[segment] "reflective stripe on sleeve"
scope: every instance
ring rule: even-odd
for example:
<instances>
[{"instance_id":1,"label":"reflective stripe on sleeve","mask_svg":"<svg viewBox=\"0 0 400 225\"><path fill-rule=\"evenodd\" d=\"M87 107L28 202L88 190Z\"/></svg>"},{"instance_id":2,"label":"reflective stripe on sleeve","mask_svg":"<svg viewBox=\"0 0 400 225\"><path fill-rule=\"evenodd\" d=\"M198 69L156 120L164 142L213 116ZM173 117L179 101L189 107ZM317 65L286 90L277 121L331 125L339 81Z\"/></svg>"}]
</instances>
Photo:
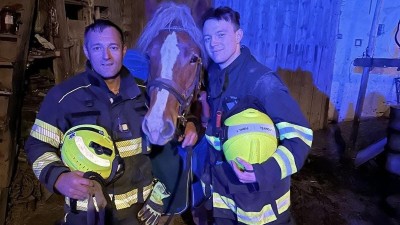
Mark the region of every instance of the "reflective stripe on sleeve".
<instances>
[{"instance_id":1,"label":"reflective stripe on sleeve","mask_svg":"<svg viewBox=\"0 0 400 225\"><path fill-rule=\"evenodd\" d=\"M256 212L247 212L240 208L236 206L235 202L231 199L227 197L221 195L217 193L213 193L213 207L223 209L227 209L232 211L236 213L239 222L246 224L256 225L260 225L272 222L276 220L277 218L272 208L271 204L268 204L263 207L260 211Z\"/></svg>"},{"instance_id":2,"label":"reflective stripe on sleeve","mask_svg":"<svg viewBox=\"0 0 400 225\"><path fill-rule=\"evenodd\" d=\"M61 161L61 160L56 153L52 152L46 152L35 160L33 163L32 168L33 166L33 171L36 177L39 179L41 172L45 167L51 163L59 161Z\"/></svg>"},{"instance_id":3,"label":"reflective stripe on sleeve","mask_svg":"<svg viewBox=\"0 0 400 225\"><path fill-rule=\"evenodd\" d=\"M276 161L281 169L281 179L282 179L288 176L297 172L297 168L296 166L294 157L290 151L285 147L281 145L280 145L272 156Z\"/></svg>"},{"instance_id":4,"label":"reflective stripe on sleeve","mask_svg":"<svg viewBox=\"0 0 400 225\"><path fill-rule=\"evenodd\" d=\"M311 147L313 136L313 132L311 129L297 125L286 122L281 122L275 125L278 128L280 136L280 140L286 139L299 138L306 144Z\"/></svg>"},{"instance_id":5,"label":"reflective stripe on sleeve","mask_svg":"<svg viewBox=\"0 0 400 225\"><path fill-rule=\"evenodd\" d=\"M220 151L221 149L221 143L219 138L218 137L205 135L206 138L209 144L213 146L216 150Z\"/></svg>"},{"instance_id":6,"label":"reflective stripe on sleeve","mask_svg":"<svg viewBox=\"0 0 400 225\"><path fill-rule=\"evenodd\" d=\"M36 119L34 124L31 130L30 135L35 138L39 140L49 144L57 148L59 148L60 143L63 135L61 131L56 127L38 119Z\"/></svg>"}]
</instances>

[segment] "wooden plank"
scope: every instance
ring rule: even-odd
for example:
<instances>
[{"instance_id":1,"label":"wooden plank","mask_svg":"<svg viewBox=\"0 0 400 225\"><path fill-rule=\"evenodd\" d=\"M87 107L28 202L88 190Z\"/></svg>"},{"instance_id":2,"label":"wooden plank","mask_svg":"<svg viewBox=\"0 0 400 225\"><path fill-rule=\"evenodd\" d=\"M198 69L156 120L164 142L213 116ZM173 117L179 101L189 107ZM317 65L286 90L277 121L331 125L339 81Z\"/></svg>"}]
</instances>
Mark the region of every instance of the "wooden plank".
<instances>
[{"instance_id":1,"label":"wooden plank","mask_svg":"<svg viewBox=\"0 0 400 225\"><path fill-rule=\"evenodd\" d=\"M131 1L124 0L122 4L123 4L122 17L122 28L124 32L124 35L125 43L128 48L132 48L133 47L132 38L132 22L133 22L131 18L133 18L132 9L131 11L133 2Z\"/></svg>"},{"instance_id":2,"label":"wooden plank","mask_svg":"<svg viewBox=\"0 0 400 225\"><path fill-rule=\"evenodd\" d=\"M1 127L4 121L5 121L8 116L7 114L8 110L8 106L9 98L8 96L0 96L0 106L1 104L0 111L0 125ZM0 149L0 151L5 151L4 149ZM8 123L7 124L8 126Z\"/></svg>"},{"instance_id":3,"label":"wooden plank","mask_svg":"<svg viewBox=\"0 0 400 225\"><path fill-rule=\"evenodd\" d=\"M3 206L1 207L0 208L0 223L1 225L5 224L7 213L6 214L7 206L9 188L0 188L0 206Z\"/></svg>"},{"instance_id":4,"label":"wooden plank","mask_svg":"<svg viewBox=\"0 0 400 225\"><path fill-rule=\"evenodd\" d=\"M354 61L353 65L355 66L368 67L393 67L400 68L400 59L388 58L356 58Z\"/></svg>"},{"instance_id":5,"label":"wooden plank","mask_svg":"<svg viewBox=\"0 0 400 225\"><path fill-rule=\"evenodd\" d=\"M0 40L0 50L1 48L0 55L0 60L4 62L4 61L9 62L15 62L17 54L16 55L17 51L15 50L16 42L14 41L8 41Z\"/></svg>"},{"instance_id":6,"label":"wooden plank","mask_svg":"<svg viewBox=\"0 0 400 225\"><path fill-rule=\"evenodd\" d=\"M370 67L364 67L360 83L360 88L357 96L358 96L356 103L355 113L354 115L352 129L350 136L349 144L346 151L346 156L351 159L354 159L356 155L356 145L360 120L361 115L365 97L369 75ZM375 43L379 21L379 17L383 4L383 0L377 0L376 6L370 32L366 55L369 56L373 56L375 47Z\"/></svg>"},{"instance_id":7,"label":"wooden plank","mask_svg":"<svg viewBox=\"0 0 400 225\"><path fill-rule=\"evenodd\" d=\"M383 138L378 141L361 150L357 152L354 162L355 166L357 167L361 165L380 154L381 153L385 150L385 146L387 142L387 137Z\"/></svg>"},{"instance_id":8,"label":"wooden plank","mask_svg":"<svg viewBox=\"0 0 400 225\"><path fill-rule=\"evenodd\" d=\"M312 105L314 102L314 91L316 87L315 86L313 82L313 76L310 71L305 71L301 70L296 73L297 76L299 81L299 91L298 102L302 111L310 123L311 124L316 119L312 116L316 114L313 112Z\"/></svg>"},{"instance_id":9,"label":"wooden plank","mask_svg":"<svg viewBox=\"0 0 400 225\"><path fill-rule=\"evenodd\" d=\"M131 24L132 30L130 34L129 43L126 44L129 46L134 46L142 31L145 25L147 20L146 21L147 16L146 14L148 9L145 6L146 3L147 5L147 1L133 1L131 5L131 10L132 12L130 20L133 22Z\"/></svg>"},{"instance_id":10,"label":"wooden plank","mask_svg":"<svg viewBox=\"0 0 400 225\"><path fill-rule=\"evenodd\" d=\"M0 61L0 67L12 67L13 65L13 63L12 62L8 62Z\"/></svg>"},{"instance_id":11,"label":"wooden plank","mask_svg":"<svg viewBox=\"0 0 400 225\"><path fill-rule=\"evenodd\" d=\"M66 20L65 4L65 0L58 0L53 7L55 7L57 15L57 20L59 24L59 28L58 33L53 38L54 44L56 48L60 50L61 58L57 58L53 60L53 68L55 79L55 83L57 84L69 77L72 76L72 70L68 51L67 49L70 45L67 38L68 36L68 28Z\"/></svg>"},{"instance_id":12,"label":"wooden plank","mask_svg":"<svg viewBox=\"0 0 400 225\"><path fill-rule=\"evenodd\" d=\"M73 75L78 73L84 71L86 63L87 60L83 50L84 38L84 32L86 25L85 21L79 20L71 20L67 19L69 42L71 45L68 49L71 68L71 74Z\"/></svg>"},{"instance_id":13,"label":"wooden plank","mask_svg":"<svg viewBox=\"0 0 400 225\"><path fill-rule=\"evenodd\" d=\"M124 8L122 4L123 4L123 1L113 1L112 4L109 4L109 9L108 7L110 17L109 19L120 27L122 28L122 25L123 19L120 18L123 18L123 12Z\"/></svg>"},{"instance_id":14,"label":"wooden plank","mask_svg":"<svg viewBox=\"0 0 400 225\"><path fill-rule=\"evenodd\" d=\"M14 157L15 157L13 145L13 139L10 130L6 128L0 130L0 150L1 148L0 155L0 168L2 168L0 172L0 189L9 187L11 179L12 169L14 165L15 160ZM4 121L0 121L1 124Z\"/></svg>"},{"instance_id":15,"label":"wooden plank","mask_svg":"<svg viewBox=\"0 0 400 225\"><path fill-rule=\"evenodd\" d=\"M284 69L279 69L277 72L280 77L285 84L289 87L293 87L293 79L294 81L292 74L293 74L292 71ZM294 96L294 92L293 94L294 88L290 89L289 90L292 96Z\"/></svg>"},{"instance_id":16,"label":"wooden plank","mask_svg":"<svg viewBox=\"0 0 400 225\"><path fill-rule=\"evenodd\" d=\"M326 126L328 101L327 96L322 92L315 86L313 86L313 91L312 96L313 98L312 103L310 107L310 119L311 117L310 123L313 130L317 130L322 129Z\"/></svg>"},{"instance_id":17,"label":"wooden plank","mask_svg":"<svg viewBox=\"0 0 400 225\"><path fill-rule=\"evenodd\" d=\"M24 6L21 12L21 21L22 23L18 32L18 38L17 42L14 42L14 48L12 52L16 52L15 62L15 66L11 76L3 76L2 78L3 86L13 94L9 96L0 96L0 99L8 98L8 104L2 104L2 109L7 111L7 116L1 116L1 132L0 149L0 169L0 188L5 188L9 186L12 173L12 169L14 165L16 152L15 146L18 133L18 127L20 118L18 116L21 109L25 74L25 68L27 61L29 41L32 28L33 15L34 11L35 1L30 1L26 0L18 2ZM8 87L8 82L12 83L11 87Z\"/></svg>"},{"instance_id":18,"label":"wooden plank","mask_svg":"<svg viewBox=\"0 0 400 225\"><path fill-rule=\"evenodd\" d=\"M17 41L18 37L18 35L14 34L5 34L1 33L0 36L0 40L13 41Z\"/></svg>"},{"instance_id":19,"label":"wooden plank","mask_svg":"<svg viewBox=\"0 0 400 225\"><path fill-rule=\"evenodd\" d=\"M13 67L0 67L0 75L1 79L0 80L0 89L5 89L12 90L13 88Z\"/></svg>"}]
</instances>

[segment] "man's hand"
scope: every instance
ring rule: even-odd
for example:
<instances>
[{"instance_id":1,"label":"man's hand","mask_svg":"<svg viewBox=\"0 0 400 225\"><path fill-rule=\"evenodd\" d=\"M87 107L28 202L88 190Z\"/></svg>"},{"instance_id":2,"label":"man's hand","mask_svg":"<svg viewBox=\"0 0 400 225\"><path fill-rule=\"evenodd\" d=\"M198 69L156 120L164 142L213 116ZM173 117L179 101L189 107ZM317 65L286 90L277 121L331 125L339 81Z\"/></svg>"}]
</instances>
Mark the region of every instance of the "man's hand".
<instances>
[{"instance_id":1,"label":"man's hand","mask_svg":"<svg viewBox=\"0 0 400 225\"><path fill-rule=\"evenodd\" d=\"M184 136L180 138L179 142L180 140L181 142L182 138L183 138L182 147L184 148L188 146L194 146L196 143L198 139L198 137L197 133L196 128L193 122L187 122L185 129L185 131Z\"/></svg>"},{"instance_id":2,"label":"man's hand","mask_svg":"<svg viewBox=\"0 0 400 225\"><path fill-rule=\"evenodd\" d=\"M55 187L61 194L65 196L73 199L82 200L86 199L89 196L90 192L90 188L94 186L93 181L89 180L90 179L83 178L83 172L77 171L74 171L70 172L64 173L60 175L55 183Z\"/></svg>"},{"instance_id":3,"label":"man's hand","mask_svg":"<svg viewBox=\"0 0 400 225\"><path fill-rule=\"evenodd\" d=\"M231 160L230 163L231 166L234 171L240 182L245 183L255 183L256 181L256 177L252 165L246 161L238 157L236 159L237 162L234 161L236 160Z\"/></svg>"}]
</instances>

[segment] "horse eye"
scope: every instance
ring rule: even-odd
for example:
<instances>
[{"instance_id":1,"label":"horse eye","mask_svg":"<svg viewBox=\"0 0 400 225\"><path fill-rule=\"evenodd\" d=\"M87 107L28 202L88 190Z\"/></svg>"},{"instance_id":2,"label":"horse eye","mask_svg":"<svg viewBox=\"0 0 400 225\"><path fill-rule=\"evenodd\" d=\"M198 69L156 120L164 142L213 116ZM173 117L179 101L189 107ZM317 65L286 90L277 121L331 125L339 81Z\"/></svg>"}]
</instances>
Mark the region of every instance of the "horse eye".
<instances>
[{"instance_id":1,"label":"horse eye","mask_svg":"<svg viewBox=\"0 0 400 225\"><path fill-rule=\"evenodd\" d=\"M190 63L197 63L199 58L197 55L193 55L190 61Z\"/></svg>"}]
</instances>

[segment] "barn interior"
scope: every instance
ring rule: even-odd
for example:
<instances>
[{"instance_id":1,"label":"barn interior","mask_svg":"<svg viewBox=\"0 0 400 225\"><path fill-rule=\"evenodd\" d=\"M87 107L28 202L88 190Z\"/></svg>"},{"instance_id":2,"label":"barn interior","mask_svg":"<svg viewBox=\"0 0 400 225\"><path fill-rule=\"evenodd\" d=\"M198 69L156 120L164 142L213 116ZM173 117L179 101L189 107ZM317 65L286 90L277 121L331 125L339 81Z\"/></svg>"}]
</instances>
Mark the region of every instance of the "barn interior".
<instances>
[{"instance_id":1,"label":"barn interior","mask_svg":"<svg viewBox=\"0 0 400 225\"><path fill-rule=\"evenodd\" d=\"M229 6L241 14L241 24L245 34L243 42L260 62L277 72L288 87L292 96L296 99L314 132L314 139L311 152L304 167L292 178L292 213L298 225L319 224L333 225L340 224L384 224L393 225L400 224L400 146L397 140L400 129L400 33L400 2L379 0L289 0L283 1L181 0L174 2L186 4L191 8L193 16L198 23L202 14L207 8L224 5ZM63 198L59 195L48 192L35 177L24 153L24 143L29 134L42 100L50 88L83 70L86 60L83 50L83 35L85 27L96 19L109 19L122 28L128 49L133 48L144 27L162 0L0 0L0 210L0 224L14 225L33 224L49 225L57 223L63 216ZM188 212L174 217L173 224L194 224Z\"/></svg>"}]
</instances>

